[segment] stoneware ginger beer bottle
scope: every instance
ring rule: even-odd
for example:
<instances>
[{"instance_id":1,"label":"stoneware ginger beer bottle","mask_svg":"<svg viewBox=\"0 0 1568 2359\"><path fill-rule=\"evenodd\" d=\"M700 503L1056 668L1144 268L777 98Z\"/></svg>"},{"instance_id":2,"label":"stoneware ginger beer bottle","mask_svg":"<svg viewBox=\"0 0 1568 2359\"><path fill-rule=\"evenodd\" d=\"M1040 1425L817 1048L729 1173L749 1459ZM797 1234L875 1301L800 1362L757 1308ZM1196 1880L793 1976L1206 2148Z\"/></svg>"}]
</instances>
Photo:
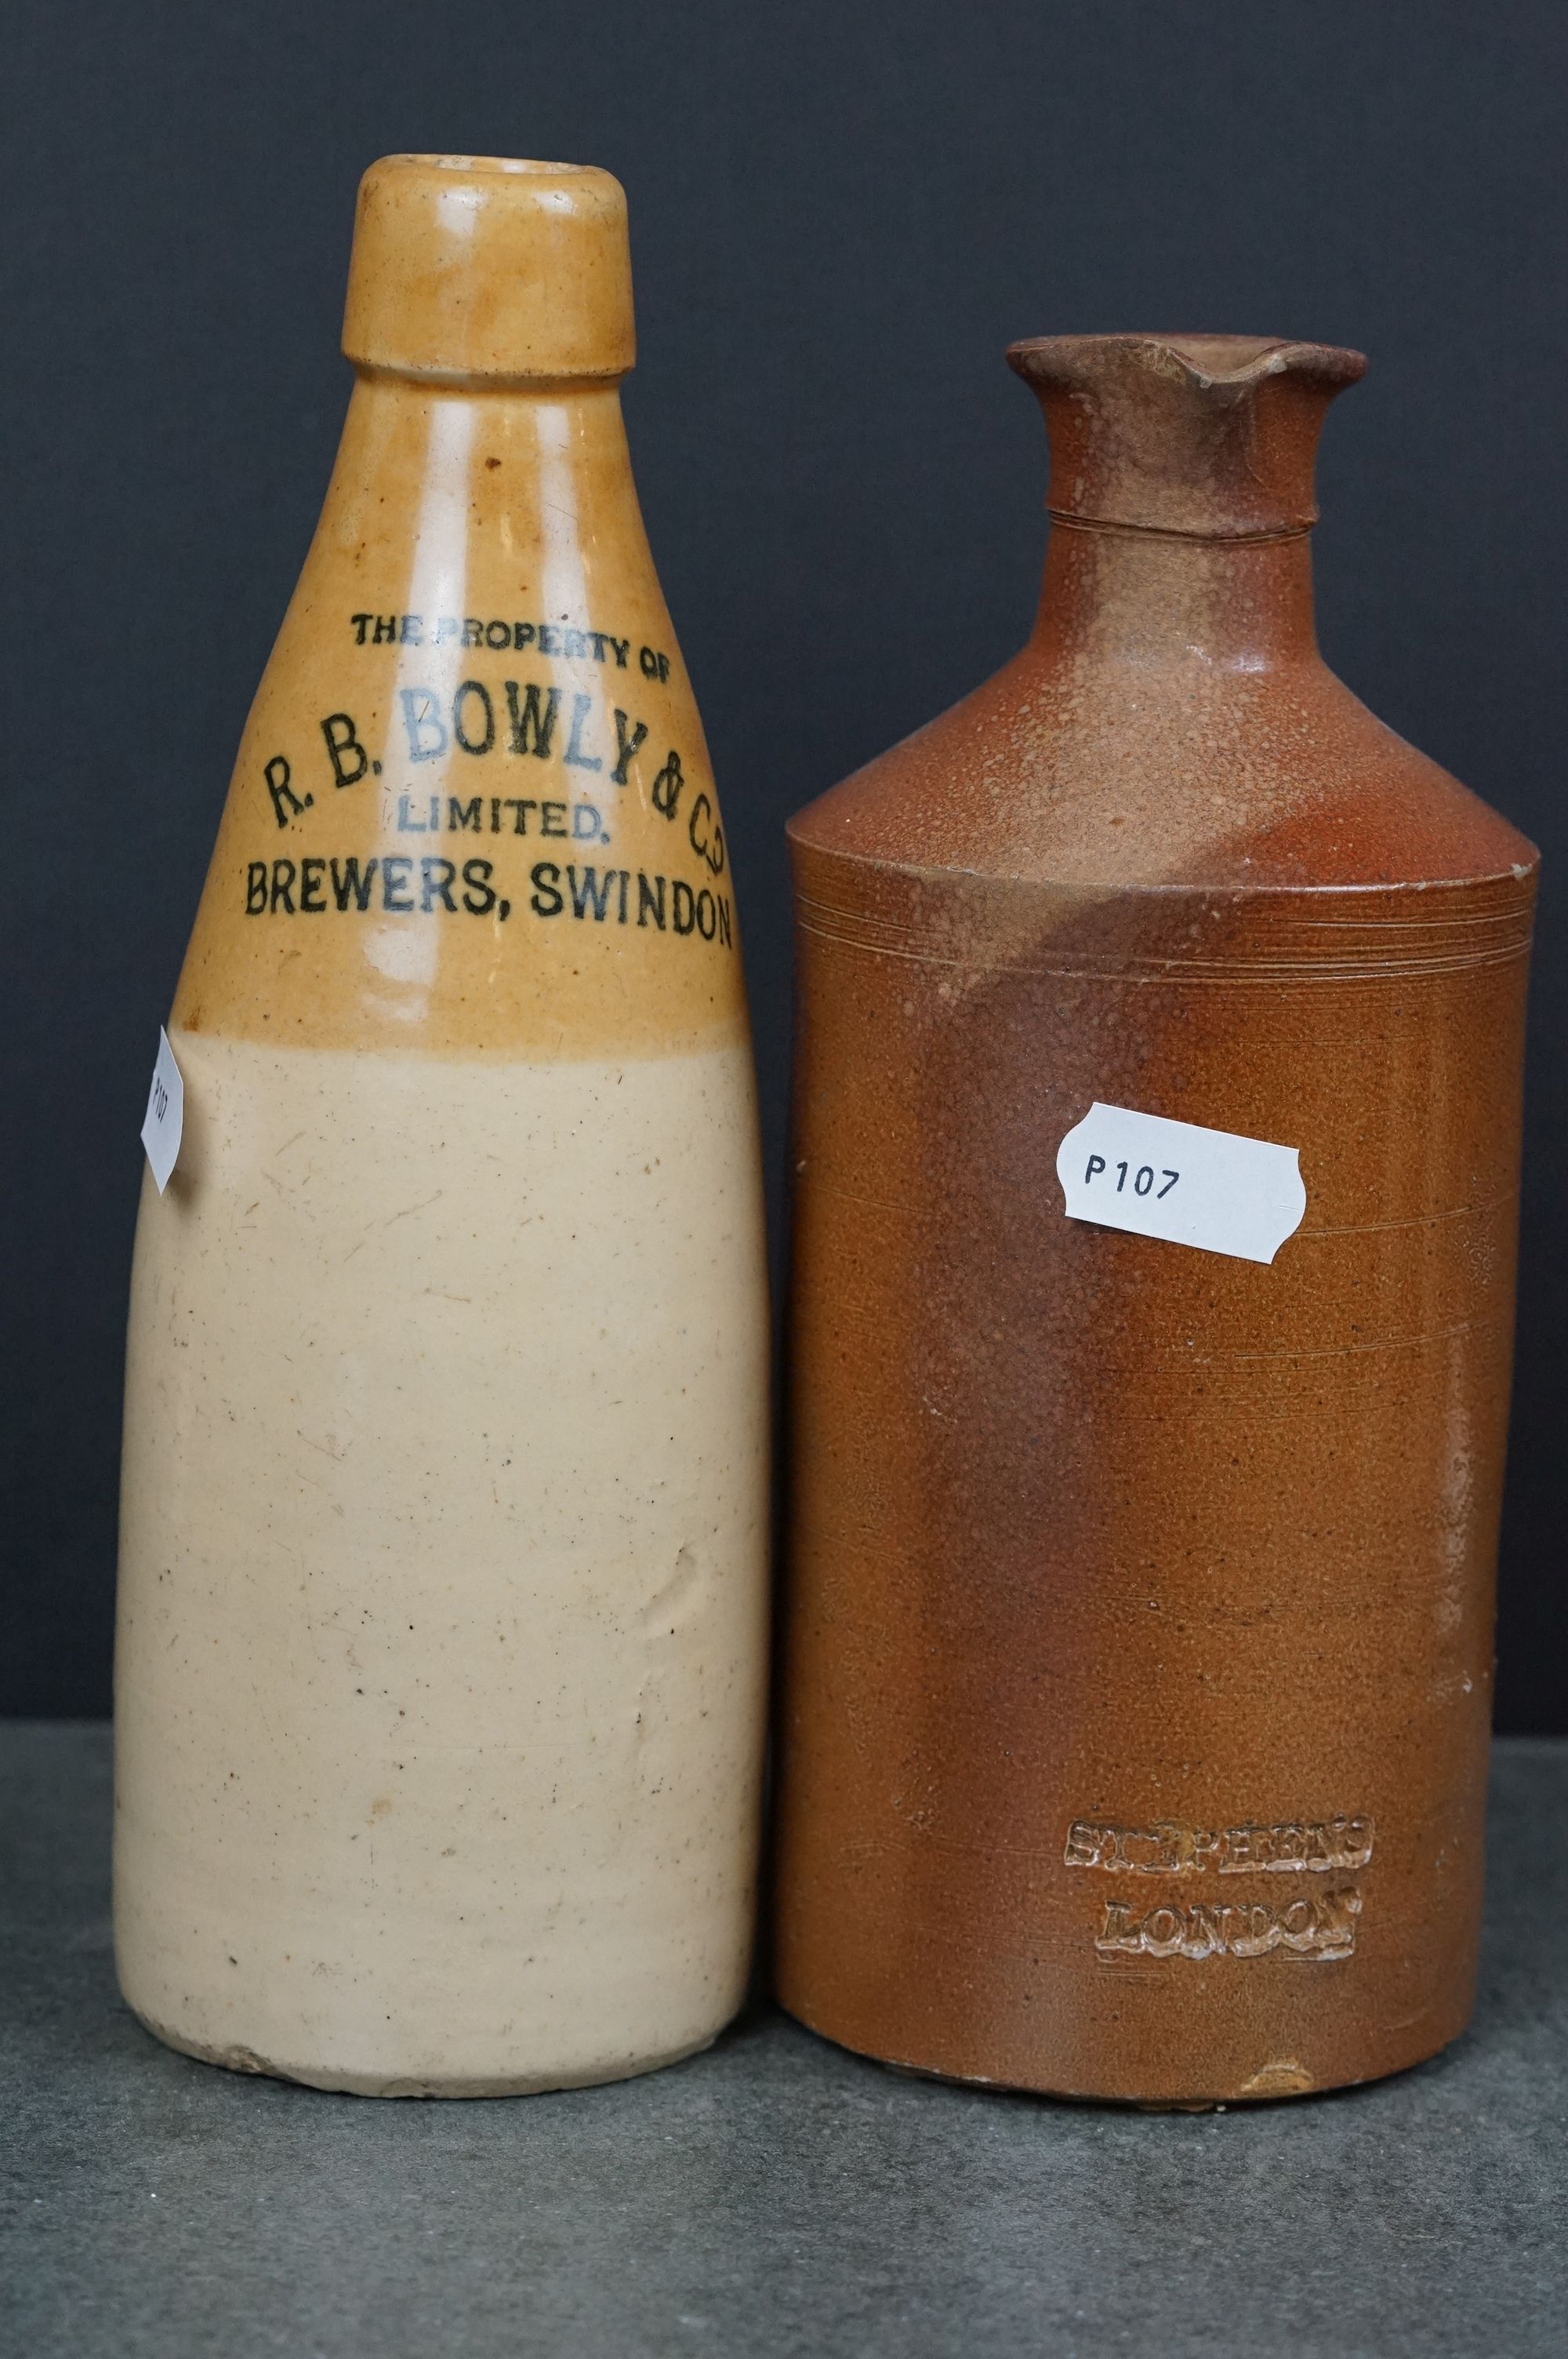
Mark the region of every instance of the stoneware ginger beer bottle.
<instances>
[{"instance_id":1,"label":"stoneware ginger beer bottle","mask_svg":"<svg viewBox=\"0 0 1568 2359\"><path fill-rule=\"evenodd\" d=\"M1492 1589L1512 1325L1523 1003L1536 854L1510 827L1374 719L1323 665L1314 644L1309 554L1314 443L1327 402L1364 369L1355 353L1259 339L1128 335L1028 342L1008 357L1043 401L1052 443L1050 543L1039 619L1027 648L964 702L806 810L793 825L801 1009L795 1109L792 1492L778 1920L778 1988L802 2020L854 2049L937 2074L1161 2105L1281 2096L1388 2073L1433 2053L1465 2025L1475 1977L1492 1645Z\"/></svg>"},{"instance_id":2,"label":"stoneware ginger beer bottle","mask_svg":"<svg viewBox=\"0 0 1568 2359\"><path fill-rule=\"evenodd\" d=\"M486 158L392 157L362 184L343 338L357 377L324 513L247 726L168 1029L186 1095L180 1164L161 1200L147 1182L137 1235L129 1347L117 1677L116 1940L129 2004L167 2042L213 2061L363 2093L466 2095L591 2082L653 2068L709 2042L741 1999L751 1937L764 1679L765 1296L752 1076L730 875L704 736L639 517L617 390L634 356L624 196L603 171Z\"/></svg>"}]
</instances>

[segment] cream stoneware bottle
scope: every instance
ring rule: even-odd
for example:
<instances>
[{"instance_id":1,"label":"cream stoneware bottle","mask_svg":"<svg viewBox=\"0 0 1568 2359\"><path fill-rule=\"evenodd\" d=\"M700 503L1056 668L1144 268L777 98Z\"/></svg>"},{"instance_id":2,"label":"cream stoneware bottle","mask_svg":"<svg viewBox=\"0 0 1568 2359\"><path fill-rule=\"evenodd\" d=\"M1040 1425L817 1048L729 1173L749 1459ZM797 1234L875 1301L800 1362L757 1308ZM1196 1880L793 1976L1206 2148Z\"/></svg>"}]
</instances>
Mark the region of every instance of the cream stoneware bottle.
<instances>
[{"instance_id":1,"label":"cream stoneware bottle","mask_svg":"<svg viewBox=\"0 0 1568 2359\"><path fill-rule=\"evenodd\" d=\"M184 1142L166 1194L144 1182L128 1349L117 1669L116 1938L123 1990L138 2017L169 2044L214 2062L366 2094L474 2095L594 2082L650 2069L705 2046L741 2001L752 1940L765 1669L767 1311L752 1065L726 842L702 731L639 516L617 389L634 355L624 195L603 171L489 158L391 157L361 189L343 340L357 378L322 518L246 728L168 1032L185 1085Z\"/></svg>"}]
</instances>

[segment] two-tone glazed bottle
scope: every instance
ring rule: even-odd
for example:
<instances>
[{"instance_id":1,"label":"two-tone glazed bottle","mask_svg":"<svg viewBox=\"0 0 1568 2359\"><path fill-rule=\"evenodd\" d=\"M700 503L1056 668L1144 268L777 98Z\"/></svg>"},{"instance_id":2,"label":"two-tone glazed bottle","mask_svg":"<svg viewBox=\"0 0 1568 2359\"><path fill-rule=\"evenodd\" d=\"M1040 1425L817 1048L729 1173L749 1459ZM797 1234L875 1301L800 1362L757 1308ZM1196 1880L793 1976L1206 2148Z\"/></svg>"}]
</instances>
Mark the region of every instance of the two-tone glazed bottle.
<instances>
[{"instance_id":1,"label":"two-tone glazed bottle","mask_svg":"<svg viewBox=\"0 0 1568 2359\"><path fill-rule=\"evenodd\" d=\"M138 1228L129 1351L117 1677L116 1923L129 2002L164 2039L215 2061L363 2093L467 2094L588 2082L643 2070L704 2045L739 2004L750 1951L764 1688L767 1419L765 1283L752 1073L731 878L704 734L640 521L617 389L634 355L624 199L604 172L498 159L395 157L373 168L361 190L343 342L357 378L321 523L249 719L168 1029L185 1084L186 1139L167 1195L146 1189Z\"/></svg>"}]
</instances>

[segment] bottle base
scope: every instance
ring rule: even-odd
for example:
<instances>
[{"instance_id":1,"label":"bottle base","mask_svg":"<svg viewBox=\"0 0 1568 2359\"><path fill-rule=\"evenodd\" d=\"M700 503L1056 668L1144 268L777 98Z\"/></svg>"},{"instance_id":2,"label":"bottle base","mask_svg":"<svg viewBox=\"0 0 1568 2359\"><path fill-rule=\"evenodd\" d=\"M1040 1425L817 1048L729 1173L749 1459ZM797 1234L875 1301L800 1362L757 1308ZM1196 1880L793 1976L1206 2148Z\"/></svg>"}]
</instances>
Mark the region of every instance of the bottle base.
<instances>
[{"instance_id":1,"label":"bottle base","mask_svg":"<svg viewBox=\"0 0 1568 2359\"><path fill-rule=\"evenodd\" d=\"M460 2100L535 2095L563 2090L599 2086L647 2074L685 2060L708 2049L725 2027L721 2024L700 2037L643 2058L610 2060L597 2066L542 2066L530 2072L508 2071L492 2074L424 2073L370 2073L261 2054L243 2045L215 2045L189 2038L126 2000L127 2008L146 2031L169 2049L208 2065L247 2075L267 2077L327 2093L384 2099L439 2099Z\"/></svg>"},{"instance_id":2,"label":"bottle base","mask_svg":"<svg viewBox=\"0 0 1568 2359\"><path fill-rule=\"evenodd\" d=\"M1110 2106L1147 2113L1200 2113L1326 2095L1398 2075L1439 2055L1465 2027L1462 2023L1413 2050L1365 2071L1314 2074L1296 2059L1273 2058L1224 2087L1144 2093L1124 2087L1097 2086L1044 2072L1038 2079L946 2070L881 2053L826 2030L797 2007L780 2001L793 2019L816 2037L902 2076L1011 2095L1036 2096L1054 2102Z\"/></svg>"}]
</instances>

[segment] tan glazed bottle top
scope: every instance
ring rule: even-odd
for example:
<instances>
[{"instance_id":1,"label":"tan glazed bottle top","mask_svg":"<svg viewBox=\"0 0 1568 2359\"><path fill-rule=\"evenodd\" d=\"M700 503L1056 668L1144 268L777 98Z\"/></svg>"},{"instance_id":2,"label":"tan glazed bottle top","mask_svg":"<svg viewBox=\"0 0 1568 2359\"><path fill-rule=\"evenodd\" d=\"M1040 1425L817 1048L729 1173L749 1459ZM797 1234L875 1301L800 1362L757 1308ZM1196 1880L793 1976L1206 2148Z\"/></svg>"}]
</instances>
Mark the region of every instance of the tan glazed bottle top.
<instances>
[{"instance_id":1,"label":"tan glazed bottle top","mask_svg":"<svg viewBox=\"0 0 1568 2359\"><path fill-rule=\"evenodd\" d=\"M392 157L372 166L361 186L343 339L356 373L338 457L313 543L249 719L176 1005L180 1027L315 1047L555 1059L685 1054L747 1033L727 845L705 735L641 518L618 388L634 356L625 197L603 170L490 158Z\"/></svg>"},{"instance_id":2,"label":"tan glazed bottle top","mask_svg":"<svg viewBox=\"0 0 1568 2359\"><path fill-rule=\"evenodd\" d=\"M1313 463L1324 414L1336 393L1360 378L1368 364L1358 352L1315 343L1236 336L1116 334L1051 337L1017 342L1007 351L1011 366L1033 387L1045 415L1052 451L1047 508L1053 519L1209 538L1248 540L1300 533L1316 522Z\"/></svg>"},{"instance_id":3,"label":"tan glazed bottle top","mask_svg":"<svg viewBox=\"0 0 1568 2359\"><path fill-rule=\"evenodd\" d=\"M442 380L617 378L634 365L635 348L626 203L621 183L602 169L557 163L478 157L401 155L382 158L366 172L360 186L342 339L344 353L354 364Z\"/></svg>"}]
</instances>

